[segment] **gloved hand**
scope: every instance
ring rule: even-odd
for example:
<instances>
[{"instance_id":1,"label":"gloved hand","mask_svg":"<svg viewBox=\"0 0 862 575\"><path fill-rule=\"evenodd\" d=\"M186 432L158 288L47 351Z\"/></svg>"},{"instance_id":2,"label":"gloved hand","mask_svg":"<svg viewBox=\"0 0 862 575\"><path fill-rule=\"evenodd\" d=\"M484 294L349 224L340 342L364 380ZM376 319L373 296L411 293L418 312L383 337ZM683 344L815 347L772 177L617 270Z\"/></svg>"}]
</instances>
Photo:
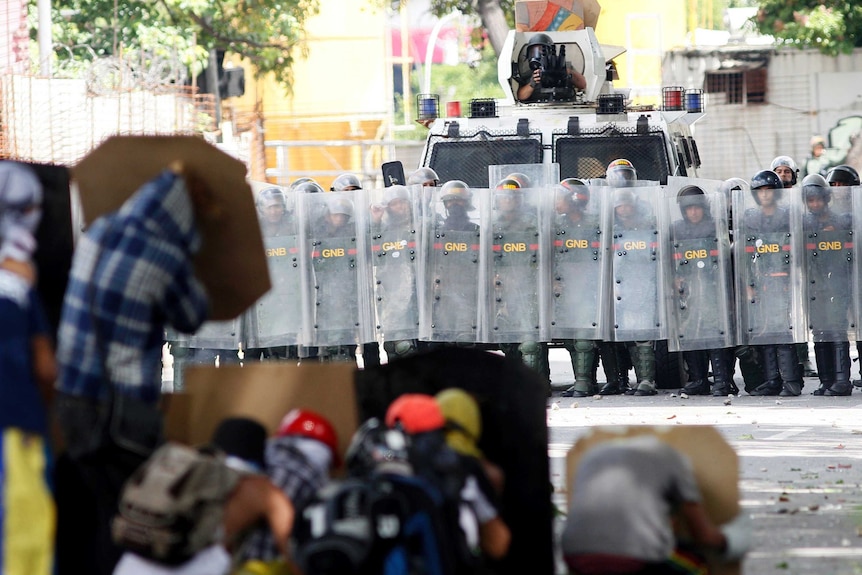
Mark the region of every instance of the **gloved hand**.
<instances>
[{"instance_id":1,"label":"gloved hand","mask_svg":"<svg viewBox=\"0 0 862 575\"><path fill-rule=\"evenodd\" d=\"M730 561L740 560L751 547L752 531L751 522L749 516L742 511L736 517L726 524L721 526L720 529L725 537L726 541L726 547L722 555L723 559Z\"/></svg>"}]
</instances>

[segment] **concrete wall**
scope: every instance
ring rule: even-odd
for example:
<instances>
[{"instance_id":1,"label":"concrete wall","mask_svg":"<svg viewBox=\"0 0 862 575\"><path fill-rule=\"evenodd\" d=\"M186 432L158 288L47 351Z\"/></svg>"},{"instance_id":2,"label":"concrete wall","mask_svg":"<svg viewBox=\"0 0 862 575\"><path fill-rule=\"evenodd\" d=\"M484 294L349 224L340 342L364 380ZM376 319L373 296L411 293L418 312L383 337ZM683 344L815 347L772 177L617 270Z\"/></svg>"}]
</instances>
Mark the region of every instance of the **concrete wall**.
<instances>
[{"instance_id":1,"label":"concrete wall","mask_svg":"<svg viewBox=\"0 0 862 575\"><path fill-rule=\"evenodd\" d=\"M728 103L722 94L705 95L706 115L693 127L703 163L700 175L707 178L725 179L734 176L748 179L759 170L767 168L776 155L790 155L801 165L808 155L810 138L817 133L826 136L841 118L862 114L862 48L849 55L830 57L813 50L731 47L704 50L691 49L670 51L664 55L663 84L703 88L706 73L730 64L762 59L767 67L767 90L765 103ZM833 142L834 147L844 146L847 142ZM842 154L837 148L833 153Z\"/></svg>"}]
</instances>

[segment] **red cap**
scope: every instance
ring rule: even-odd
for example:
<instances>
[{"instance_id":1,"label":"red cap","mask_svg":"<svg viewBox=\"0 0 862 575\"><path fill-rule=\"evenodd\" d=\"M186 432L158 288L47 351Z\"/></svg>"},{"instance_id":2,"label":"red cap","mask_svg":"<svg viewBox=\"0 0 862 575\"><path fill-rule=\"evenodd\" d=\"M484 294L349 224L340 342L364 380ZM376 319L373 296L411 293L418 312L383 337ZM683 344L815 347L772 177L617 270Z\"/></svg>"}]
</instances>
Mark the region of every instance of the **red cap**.
<instances>
[{"instance_id":1,"label":"red cap","mask_svg":"<svg viewBox=\"0 0 862 575\"><path fill-rule=\"evenodd\" d=\"M403 394L391 403L387 411L385 420L388 427L394 427L398 422L407 434L421 433L443 428L445 424L445 418L438 404L432 396L424 394Z\"/></svg>"},{"instance_id":2,"label":"red cap","mask_svg":"<svg viewBox=\"0 0 862 575\"><path fill-rule=\"evenodd\" d=\"M282 420L277 433L278 437L288 435L301 436L317 440L328 446L332 454L334 468L340 466L340 458L338 452L338 443L337 434L331 423L324 417L318 413L307 409L291 409Z\"/></svg>"}]
</instances>

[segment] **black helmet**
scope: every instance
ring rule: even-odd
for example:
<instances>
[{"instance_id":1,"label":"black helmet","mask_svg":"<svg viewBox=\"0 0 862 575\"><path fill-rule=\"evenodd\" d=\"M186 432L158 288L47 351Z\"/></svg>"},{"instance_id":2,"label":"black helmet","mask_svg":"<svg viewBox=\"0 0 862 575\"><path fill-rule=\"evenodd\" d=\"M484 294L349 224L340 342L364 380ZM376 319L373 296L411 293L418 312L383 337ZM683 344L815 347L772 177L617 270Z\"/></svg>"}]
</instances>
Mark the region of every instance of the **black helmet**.
<instances>
[{"instance_id":1,"label":"black helmet","mask_svg":"<svg viewBox=\"0 0 862 575\"><path fill-rule=\"evenodd\" d=\"M410 175L407 181L407 185L425 185L429 182L432 182L431 186L436 187L439 183L439 177L435 171L428 167L420 167Z\"/></svg>"},{"instance_id":2,"label":"black helmet","mask_svg":"<svg viewBox=\"0 0 862 575\"><path fill-rule=\"evenodd\" d=\"M853 167L843 164L834 167L829 170L826 176L826 180L830 186L856 186L860 185L860 178L858 173Z\"/></svg>"},{"instance_id":3,"label":"black helmet","mask_svg":"<svg viewBox=\"0 0 862 575\"><path fill-rule=\"evenodd\" d=\"M819 196L828 204L831 199L831 189L825 178L819 174L810 174L802 180L802 191L803 199L807 201L808 197Z\"/></svg>"},{"instance_id":4,"label":"black helmet","mask_svg":"<svg viewBox=\"0 0 862 575\"><path fill-rule=\"evenodd\" d=\"M312 193L326 193L323 189L319 184L312 180L308 180L297 184L293 190L297 192Z\"/></svg>"},{"instance_id":5,"label":"black helmet","mask_svg":"<svg viewBox=\"0 0 862 575\"><path fill-rule=\"evenodd\" d=\"M770 170L762 170L754 175L751 180L750 187L750 192L759 206L759 200L757 194L757 190L763 188L775 190L775 200L778 201L781 199L781 190L783 190L783 183L777 174Z\"/></svg>"},{"instance_id":6,"label":"black helmet","mask_svg":"<svg viewBox=\"0 0 862 575\"><path fill-rule=\"evenodd\" d=\"M553 49L554 43L550 36L544 33L537 33L532 36L528 42L527 47L527 59L540 58L551 50Z\"/></svg>"},{"instance_id":7,"label":"black helmet","mask_svg":"<svg viewBox=\"0 0 862 575\"><path fill-rule=\"evenodd\" d=\"M408 189L402 185L393 185L384 190L382 201L386 205L390 204L392 201L399 200L410 201L410 195Z\"/></svg>"},{"instance_id":8,"label":"black helmet","mask_svg":"<svg viewBox=\"0 0 862 575\"><path fill-rule=\"evenodd\" d=\"M333 182L330 190L336 192L353 190L362 188L361 182L356 175L350 173L346 173L338 176Z\"/></svg>"},{"instance_id":9,"label":"black helmet","mask_svg":"<svg viewBox=\"0 0 862 575\"><path fill-rule=\"evenodd\" d=\"M686 208L690 206L698 206L708 211L708 201L701 187L693 185L687 185L679 190L677 196L677 200L681 214L684 218Z\"/></svg>"},{"instance_id":10,"label":"black helmet","mask_svg":"<svg viewBox=\"0 0 862 575\"><path fill-rule=\"evenodd\" d=\"M590 199L590 189L584 181L578 178L566 178L560 182L560 186L557 192L557 197L565 197L578 204L582 205L588 203Z\"/></svg>"},{"instance_id":11,"label":"black helmet","mask_svg":"<svg viewBox=\"0 0 862 575\"><path fill-rule=\"evenodd\" d=\"M275 204L281 204L284 212L288 211L286 197L283 191L280 187L273 186L263 189L258 192L256 206L259 212L262 213L268 207Z\"/></svg>"},{"instance_id":12,"label":"black helmet","mask_svg":"<svg viewBox=\"0 0 862 575\"><path fill-rule=\"evenodd\" d=\"M791 187L797 183L797 178L799 171L796 163L791 157L784 155L774 158L771 164L771 170L774 171L777 167L782 166L788 167L792 173L792 179L788 182L783 182L783 187Z\"/></svg>"},{"instance_id":13,"label":"black helmet","mask_svg":"<svg viewBox=\"0 0 862 575\"><path fill-rule=\"evenodd\" d=\"M409 466L409 454L410 440L409 436L399 429L389 429L378 418L370 418L361 425L354 434L345 455L345 459L348 473L352 476L362 477L377 469L379 465L387 463Z\"/></svg>"},{"instance_id":14,"label":"black helmet","mask_svg":"<svg viewBox=\"0 0 862 575\"><path fill-rule=\"evenodd\" d=\"M341 197L336 197L334 198L329 198L327 205L328 210L330 214L336 214L345 215L352 218L354 214L354 206L352 201L347 198Z\"/></svg>"},{"instance_id":15,"label":"black helmet","mask_svg":"<svg viewBox=\"0 0 862 575\"><path fill-rule=\"evenodd\" d=\"M466 183L460 180L449 180L441 189L441 193L440 197L441 201L445 202L450 200L461 199L467 201L467 211L474 209L472 205L472 193Z\"/></svg>"},{"instance_id":16,"label":"black helmet","mask_svg":"<svg viewBox=\"0 0 862 575\"><path fill-rule=\"evenodd\" d=\"M290 184L288 188L289 191L293 191L303 184L308 183L316 183L314 179L309 177L300 177Z\"/></svg>"}]
</instances>

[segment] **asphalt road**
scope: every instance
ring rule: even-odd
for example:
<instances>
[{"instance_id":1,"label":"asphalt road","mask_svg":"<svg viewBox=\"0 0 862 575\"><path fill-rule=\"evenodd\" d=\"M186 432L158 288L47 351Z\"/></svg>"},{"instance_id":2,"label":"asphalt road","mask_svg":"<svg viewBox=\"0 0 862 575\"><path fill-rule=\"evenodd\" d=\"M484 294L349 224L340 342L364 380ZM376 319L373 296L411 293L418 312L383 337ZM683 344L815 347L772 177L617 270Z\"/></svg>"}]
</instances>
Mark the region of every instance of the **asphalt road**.
<instances>
[{"instance_id":1,"label":"asphalt road","mask_svg":"<svg viewBox=\"0 0 862 575\"><path fill-rule=\"evenodd\" d=\"M857 575L862 573L862 391L847 397L816 397L809 395L818 385L816 378L806 378L802 396L789 398L740 396L715 398L708 396L684 397L674 390L662 390L654 397L619 396L575 399L559 397L559 392L572 383L571 367L564 350L551 350L551 378L556 392L548 400L549 450L556 505L563 509L566 495L564 458L569 447L593 425L713 425L736 450L740 460L740 480L741 506L752 518L754 529L753 548L742 565L745 575Z\"/></svg>"}]
</instances>

